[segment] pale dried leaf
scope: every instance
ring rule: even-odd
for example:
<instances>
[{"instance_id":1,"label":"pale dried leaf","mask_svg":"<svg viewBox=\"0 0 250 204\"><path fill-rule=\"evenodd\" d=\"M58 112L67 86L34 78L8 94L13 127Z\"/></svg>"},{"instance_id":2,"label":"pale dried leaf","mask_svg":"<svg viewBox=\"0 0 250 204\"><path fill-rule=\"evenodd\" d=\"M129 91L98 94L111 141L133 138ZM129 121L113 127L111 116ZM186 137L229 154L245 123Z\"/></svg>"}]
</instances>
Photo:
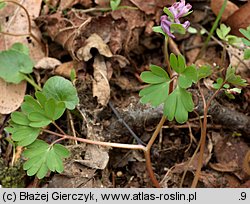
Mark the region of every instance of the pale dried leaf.
<instances>
[{"instance_id":1,"label":"pale dried leaf","mask_svg":"<svg viewBox=\"0 0 250 204\"><path fill-rule=\"evenodd\" d=\"M233 67L237 67L236 72L237 74L241 75L242 78L247 78L249 76L250 70L250 60L244 60L244 50L243 43L241 46L242 48L239 47L239 48L228 45L227 50L229 56L230 62L230 63Z\"/></svg>"},{"instance_id":2,"label":"pale dried leaf","mask_svg":"<svg viewBox=\"0 0 250 204\"><path fill-rule=\"evenodd\" d=\"M35 68L40 69L46 69L51 70L49 69L54 69L58 66L62 64L58 59L49 57L45 57L43 58L36 63Z\"/></svg>"},{"instance_id":3,"label":"pale dried leaf","mask_svg":"<svg viewBox=\"0 0 250 204\"><path fill-rule=\"evenodd\" d=\"M93 66L94 67L94 71L93 76L94 74L93 87L93 94L94 98L96 96L98 101L101 105L106 106L109 100L110 96L110 88L108 78L107 68L104 59L104 57L100 55L99 55L95 57L95 58Z\"/></svg>"},{"instance_id":4,"label":"pale dried leaf","mask_svg":"<svg viewBox=\"0 0 250 204\"><path fill-rule=\"evenodd\" d=\"M39 17L42 0L35 0L31 1L25 0L20 0L16 1L23 5L27 10L31 19L31 33L35 36L37 40L28 35L20 36L0 35L0 41L3 41L0 45L0 50L4 50L9 48L13 44L16 42L24 43L29 47L30 51L30 55L32 59L36 62L45 56L41 42L41 34L38 28L32 18ZM0 10L0 22L2 31L15 34L29 34L28 27L28 19L26 14L22 8L12 3L8 3L8 4L4 9Z\"/></svg>"},{"instance_id":5,"label":"pale dried leaf","mask_svg":"<svg viewBox=\"0 0 250 204\"><path fill-rule=\"evenodd\" d=\"M0 113L3 114L8 114L18 109L23 101L26 89L26 81L22 81L20 84L16 84L8 83L3 80L0 77Z\"/></svg>"},{"instance_id":6,"label":"pale dried leaf","mask_svg":"<svg viewBox=\"0 0 250 204\"><path fill-rule=\"evenodd\" d=\"M93 57L90 51L91 51L92 48L96 48L98 50L100 54L106 57L112 57L112 54L108 46L103 40L100 36L94 33L85 41L85 45L77 51L77 57L81 60L87 61Z\"/></svg>"},{"instance_id":7,"label":"pale dried leaf","mask_svg":"<svg viewBox=\"0 0 250 204\"><path fill-rule=\"evenodd\" d=\"M99 146L93 145L87 145L87 148L85 154L84 160L74 160L77 162L86 166L91 167L89 168L100 169L104 169L107 165L109 160L109 156L107 152L103 149L98 147Z\"/></svg>"}]
</instances>

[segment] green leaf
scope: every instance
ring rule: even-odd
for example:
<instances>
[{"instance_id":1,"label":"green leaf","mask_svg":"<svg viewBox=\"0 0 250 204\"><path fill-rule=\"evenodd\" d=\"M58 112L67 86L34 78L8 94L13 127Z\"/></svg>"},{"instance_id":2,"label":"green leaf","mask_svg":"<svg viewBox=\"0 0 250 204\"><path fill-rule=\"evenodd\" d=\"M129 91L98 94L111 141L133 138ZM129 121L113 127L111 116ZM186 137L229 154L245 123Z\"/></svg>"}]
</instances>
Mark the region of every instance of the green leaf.
<instances>
[{"instance_id":1,"label":"green leaf","mask_svg":"<svg viewBox=\"0 0 250 204\"><path fill-rule=\"evenodd\" d=\"M18 51L10 49L5 51L0 52L0 78L4 79L7 82L9 82L17 84L24 80L24 74L28 74L32 72L33 70L33 63L28 55Z\"/></svg>"},{"instance_id":2,"label":"green leaf","mask_svg":"<svg viewBox=\"0 0 250 204\"><path fill-rule=\"evenodd\" d=\"M41 92L39 91L38 90L35 94L36 97L41 106L44 107L47 100L46 96Z\"/></svg>"},{"instance_id":3,"label":"green leaf","mask_svg":"<svg viewBox=\"0 0 250 204\"><path fill-rule=\"evenodd\" d=\"M247 46L250 46L250 41L244 38L241 38L242 42Z\"/></svg>"},{"instance_id":4,"label":"green leaf","mask_svg":"<svg viewBox=\"0 0 250 204\"><path fill-rule=\"evenodd\" d=\"M10 49L16 51L18 51L24 54L29 55L29 48L23 44L21 43L14 43L11 47Z\"/></svg>"},{"instance_id":5,"label":"green leaf","mask_svg":"<svg viewBox=\"0 0 250 204\"><path fill-rule=\"evenodd\" d=\"M27 94L24 98L24 101L22 105L21 106L21 110L26 114L28 114L35 111L37 112L44 113L44 111L40 104L39 104L37 100L35 100L32 96L28 95Z\"/></svg>"},{"instance_id":6,"label":"green leaf","mask_svg":"<svg viewBox=\"0 0 250 204\"><path fill-rule=\"evenodd\" d=\"M239 37L232 35L227 35L226 37L226 41L230 44L233 45L235 45L241 42Z\"/></svg>"},{"instance_id":7,"label":"green leaf","mask_svg":"<svg viewBox=\"0 0 250 204\"><path fill-rule=\"evenodd\" d=\"M29 126L34 127L43 127L48 125L53 121L45 115L47 114L45 113L36 112L32 112L28 114L28 118L31 122L30 121Z\"/></svg>"},{"instance_id":8,"label":"green leaf","mask_svg":"<svg viewBox=\"0 0 250 204\"><path fill-rule=\"evenodd\" d=\"M113 11L118 9L119 6L121 2L121 0L110 0L110 6Z\"/></svg>"},{"instance_id":9,"label":"green leaf","mask_svg":"<svg viewBox=\"0 0 250 204\"><path fill-rule=\"evenodd\" d=\"M67 109L73 110L75 107L79 102L79 98L78 98L76 89L70 81L62 77L58 76L54 76L54 77L49 78L45 84L42 92L48 99L51 98L55 99L55 100L64 102Z\"/></svg>"},{"instance_id":10,"label":"green leaf","mask_svg":"<svg viewBox=\"0 0 250 204\"><path fill-rule=\"evenodd\" d=\"M226 41L226 37L229 33L231 29L231 28L226 26L225 24L221 24L219 29L218 27L216 30L216 32L217 34L220 39Z\"/></svg>"},{"instance_id":11,"label":"green leaf","mask_svg":"<svg viewBox=\"0 0 250 204\"><path fill-rule=\"evenodd\" d=\"M11 118L14 123L21 125L28 125L30 122L27 117L27 115L26 115L22 112L16 112L18 111L14 112L11 114Z\"/></svg>"},{"instance_id":12,"label":"green leaf","mask_svg":"<svg viewBox=\"0 0 250 204\"><path fill-rule=\"evenodd\" d=\"M183 123L187 121L188 117L188 112L192 112L194 108L194 106L192 98L192 94L190 93L186 90L178 86L177 87L167 98L164 104L164 115L171 121L175 118L178 123Z\"/></svg>"},{"instance_id":13,"label":"green leaf","mask_svg":"<svg viewBox=\"0 0 250 204\"><path fill-rule=\"evenodd\" d=\"M242 28L238 30L246 37L246 38L250 40L250 26L246 29L242 29Z\"/></svg>"},{"instance_id":14,"label":"green leaf","mask_svg":"<svg viewBox=\"0 0 250 204\"><path fill-rule=\"evenodd\" d=\"M168 15L171 19L174 19L174 16L172 12L166 7L165 6L163 10L164 12L164 13Z\"/></svg>"},{"instance_id":15,"label":"green leaf","mask_svg":"<svg viewBox=\"0 0 250 204\"><path fill-rule=\"evenodd\" d=\"M217 77L216 83L213 84L214 89L218 89L217 90L221 88L224 81L223 80L220 76L218 79Z\"/></svg>"},{"instance_id":16,"label":"green leaf","mask_svg":"<svg viewBox=\"0 0 250 204\"><path fill-rule=\"evenodd\" d=\"M250 49L245 49L244 52L244 59L246 60L250 59Z\"/></svg>"},{"instance_id":17,"label":"green leaf","mask_svg":"<svg viewBox=\"0 0 250 204\"><path fill-rule=\"evenodd\" d=\"M54 146L54 150L56 154L62 158L66 158L70 156L70 154L69 150L62 145L60 144L55 144Z\"/></svg>"},{"instance_id":18,"label":"green leaf","mask_svg":"<svg viewBox=\"0 0 250 204\"><path fill-rule=\"evenodd\" d=\"M230 88L230 85L228 84L224 84L223 87L223 88L227 89Z\"/></svg>"},{"instance_id":19,"label":"green leaf","mask_svg":"<svg viewBox=\"0 0 250 204\"><path fill-rule=\"evenodd\" d=\"M174 32L181 34L185 34L186 33L186 29L180 24L178 24L172 23L170 26L171 31Z\"/></svg>"},{"instance_id":20,"label":"green leaf","mask_svg":"<svg viewBox=\"0 0 250 204\"><path fill-rule=\"evenodd\" d=\"M155 107L159 105L165 101L168 95L169 89L169 82L163 82L165 83L155 84L151 85L145 88L140 91L139 95L141 98L142 96L141 101L143 104L149 103L153 106Z\"/></svg>"},{"instance_id":21,"label":"green leaf","mask_svg":"<svg viewBox=\"0 0 250 204\"><path fill-rule=\"evenodd\" d=\"M162 35L166 36L166 33L162 30L161 26L154 26L152 29L154 32L164 34Z\"/></svg>"},{"instance_id":22,"label":"green leaf","mask_svg":"<svg viewBox=\"0 0 250 204\"><path fill-rule=\"evenodd\" d=\"M170 65L178 74L177 70L178 72L178 61L176 56L174 55L176 54L171 53L170 56Z\"/></svg>"},{"instance_id":23,"label":"green leaf","mask_svg":"<svg viewBox=\"0 0 250 204\"><path fill-rule=\"evenodd\" d=\"M196 28L189 26L187 30L190 34L197 34L198 32Z\"/></svg>"},{"instance_id":24,"label":"green leaf","mask_svg":"<svg viewBox=\"0 0 250 204\"><path fill-rule=\"evenodd\" d=\"M183 55L178 55L178 57L176 57L172 52L170 55L170 64L173 69L178 73L182 73L186 68L186 64L185 59Z\"/></svg>"},{"instance_id":25,"label":"green leaf","mask_svg":"<svg viewBox=\"0 0 250 204\"><path fill-rule=\"evenodd\" d=\"M15 125L12 130L11 132L12 134L12 138L13 140L18 142L18 146L26 146L30 144L35 141L39 134L41 130L39 129L41 128L35 128L27 126Z\"/></svg>"},{"instance_id":26,"label":"green leaf","mask_svg":"<svg viewBox=\"0 0 250 204\"><path fill-rule=\"evenodd\" d=\"M191 87L191 86L193 82L196 83L198 79L197 76L197 71L195 67L195 65L191 65L191 66L186 67L186 69L182 72L178 78L178 85L182 88L186 88Z\"/></svg>"},{"instance_id":27,"label":"green leaf","mask_svg":"<svg viewBox=\"0 0 250 204\"><path fill-rule=\"evenodd\" d=\"M205 78L211 75L212 74L211 67L208 65L205 65L201 66L199 69L198 67L197 74L198 80L203 79L201 78Z\"/></svg>"},{"instance_id":28,"label":"green leaf","mask_svg":"<svg viewBox=\"0 0 250 204\"><path fill-rule=\"evenodd\" d=\"M169 80L169 77L166 71L160 67L155 65L150 65L150 70L152 71L146 71L142 72L140 76L143 81L147 83L156 84L165 82Z\"/></svg>"},{"instance_id":29,"label":"green leaf","mask_svg":"<svg viewBox=\"0 0 250 204\"><path fill-rule=\"evenodd\" d=\"M246 80L241 78L241 76L237 75L235 75L235 68L234 68L231 66L229 66L226 73L226 79L225 79L227 82L232 84L236 86L247 86L248 84L247 85Z\"/></svg>"},{"instance_id":30,"label":"green leaf","mask_svg":"<svg viewBox=\"0 0 250 204\"><path fill-rule=\"evenodd\" d=\"M47 117L54 121L61 117L65 110L65 104L62 102L58 102L54 100L56 99L50 98L45 104L45 112Z\"/></svg>"},{"instance_id":31,"label":"green leaf","mask_svg":"<svg viewBox=\"0 0 250 204\"><path fill-rule=\"evenodd\" d=\"M6 5L6 3L1 1L0 2L0 9L3 9Z\"/></svg>"},{"instance_id":32,"label":"green leaf","mask_svg":"<svg viewBox=\"0 0 250 204\"><path fill-rule=\"evenodd\" d=\"M69 155L69 151L63 146L59 144L56 144L52 146L49 145L45 142L41 140L37 140L27 147L23 154L28 159L24 164L23 166L24 170L27 170L27 174L30 176L36 175L39 179L43 178L47 173L49 170L55 172L61 173L63 170L63 164L62 159L68 157Z\"/></svg>"}]
</instances>

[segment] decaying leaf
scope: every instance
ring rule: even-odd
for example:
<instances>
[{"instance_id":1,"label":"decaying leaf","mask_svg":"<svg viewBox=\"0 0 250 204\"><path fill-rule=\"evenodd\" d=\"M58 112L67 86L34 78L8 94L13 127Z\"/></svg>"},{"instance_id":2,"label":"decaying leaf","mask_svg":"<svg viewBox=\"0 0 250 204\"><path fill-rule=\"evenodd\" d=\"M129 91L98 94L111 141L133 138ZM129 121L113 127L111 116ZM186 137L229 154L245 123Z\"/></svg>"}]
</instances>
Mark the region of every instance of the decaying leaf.
<instances>
[{"instance_id":1,"label":"decaying leaf","mask_svg":"<svg viewBox=\"0 0 250 204\"><path fill-rule=\"evenodd\" d=\"M110 88L108 78L107 68L104 59L104 57L100 55L97 55L95 58L93 66L94 67L94 71L93 76L94 74L93 87L93 94L94 98L96 96L98 101L101 105L106 106L109 100L110 96Z\"/></svg>"},{"instance_id":2,"label":"decaying leaf","mask_svg":"<svg viewBox=\"0 0 250 204\"><path fill-rule=\"evenodd\" d=\"M22 81L20 84L16 84L8 83L1 79L0 80L0 113L3 114L8 114L18 109L20 106L23 100L25 94L26 88L26 81Z\"/></svg>"},{"instance_id":3,"label":"decaying leaf","mask_svg":"<svg viewBox=\"0 0 250 204\"><path fill-rule=\"evenodd\" d=\"M87 148L85 154L84 160L74 160L77 162L84 165L94 169L103 169L106 167L109 160L109 156L107 152L108 151L103 150L97 146L95 145L87 145Z\"/></svg>"},{"instance_id":4,"label":"decaying leaf","mask_svg":"<svg viewBox=\"0 0 250 204\"><path fill-rule=\"evenodd\" d=\"M94 48L96 48L99 52L102 55L106 57L112 57L112 54L108 46L103 40L100 36L94 33L85 41L85 45L77 51L77 54L78 58L82 60L87 61L93 57L91 53L91 49Z\"/></svg>"},{"instance_id":5,"label":"decaying leaf","mask_svg":"<svg viewBox=\"0 0 250 204\"><path fill-rule=\"evenodd\" d=\"M60 65L55 69L55 73L58 75L64 76L65 77L70 78L71 72L73 68L74 70L75 66L75 62L73 61L68 61L70 62L66 62Z\"/></svg>"},{"instance_id":6,"label":"decaying leaf","mask_svg":"<svg viewBox=\"0 0 250 204\"><path fill-rule=\"evenodd\" d=\"M241 75L242 78L247 78L249 76L250 70L250 60L244 60L244 49L242 44L242 48L239 48L228 45L227 50L227 51L229 55L230 64L234 67L237 67L236 72L237 74Z\"/></svg>"},{"instance_id":7,"label":"decaying leaf","mask_svg":"<svg viewBox=\"0 0 250 204\"><path fill-rule=\"evenodd\" d=\"M53 69L62 64L58 59L49 57L45 57L43 58L36 63L35 68L40 69L49 69L47 70Z\"/></svg>"}]
</instances>

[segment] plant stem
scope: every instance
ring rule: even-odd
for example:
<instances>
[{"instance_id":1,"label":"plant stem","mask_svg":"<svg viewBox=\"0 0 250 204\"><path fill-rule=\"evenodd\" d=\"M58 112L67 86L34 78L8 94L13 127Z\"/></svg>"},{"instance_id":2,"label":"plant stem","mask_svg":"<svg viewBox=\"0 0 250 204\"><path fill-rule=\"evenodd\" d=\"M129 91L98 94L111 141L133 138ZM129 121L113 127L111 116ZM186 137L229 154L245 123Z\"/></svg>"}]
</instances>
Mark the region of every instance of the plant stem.
<instances>
[{"instance_id":1,"label":"plant stem","mask_svg":"<svg viewBox=\"0 0 250 204\"><path fill-rule=\"evenodd\" d=\"M64 134L57 133L49 130L44 129L43 131L57 136L60 137L65 140L67 140L65 139L74 140L85 143L90 144L105 146L109 147L120 148L126 149L139 150L145 151L147 149L144 146L140 145L127 144L115 143L105 142L99 141L95 141L87 139L76 137Z\"/></svg>"},{"instance_id":2,"label":"plant stem","mask_svg":"<svg viewBox=\"0 0 250 204\"><path fill-rule=\"evenodd\" d=\"M201 169L203 165L203 158L205 150L206 139L207 129L207 118L208 110L213 100L219 92L222 87L224 86L225 82L221 85L221 86L211 97L208 101L207 103L206 103L204 95L200 88L199 84L198 83L200 93L201 93L202 98L204 106L204 114L203 125L201 129L200 149L200 151L198 161L198 165L195 173L195 177L194 178L191 186L192 188L196 188L198 183L201 171Z\"/></svg>"},{"instance_id":3,"label":"plant stem","mask_svg":"<svg viewBox=\"0 0 250 204\"><path fill-rule=\"evenodd\" d=\"M166 117L163 115L157 127L148 143L144 152L145 157L146 161L146 167L149 174L149 176L151 180L155 187L160 188L160 184L159 183L155 177L150 157L150 150L161 129L163 125L166 120Z\"/></svg>"},{"instance_id":4,"label":"plant stem","mask_svg":"<svg viewBox=\"0 0 250 204\"><path fill-rule=\"evenodd\" d=\"M41 91L42 91L42 88L36 84L34 80L27 76L28 75L23 74L24 79L33 86L36 90Z\"/></svg>"},{"instance_id":5,"label":"plant stem","mask_svg":"<svg viewBox=\"0 0 250 204\"><path fill-rule=\"evenodd\" d=\"M145 157L146 161L146 167L150 178L155 187L160 188L160 184L159 183L155 177L154 172L152 166L150 155L150 151L153 144L164 124L167 118L163 115L154 132L146 147L146 149L144 152ZM172 78L172 72L169 61L168 44L169 37L165 37L164 48L164 53L165 61L167 65L167 71L169 75L170 78ZM172 93L173 89L173 81L171 81L169 88L169 92L168 94Z\"/></svg>"},{"instance_id":6,"label":"plant stem","mask_svg":"<svg viewBox=\"0 0 250 204\"><path fill-rule=\"evenodd\" d=\"M200 51L195 60L196 61L203 56L204 52L207 47L208 43L209 43L212 36L214 32L217 27L220 20L225 9L227 4L227 0L224 0L223 4L221 8L217 17L216 18L215 22L214 22L212 27L204 44Z\"/></svg>"}]
</instances>

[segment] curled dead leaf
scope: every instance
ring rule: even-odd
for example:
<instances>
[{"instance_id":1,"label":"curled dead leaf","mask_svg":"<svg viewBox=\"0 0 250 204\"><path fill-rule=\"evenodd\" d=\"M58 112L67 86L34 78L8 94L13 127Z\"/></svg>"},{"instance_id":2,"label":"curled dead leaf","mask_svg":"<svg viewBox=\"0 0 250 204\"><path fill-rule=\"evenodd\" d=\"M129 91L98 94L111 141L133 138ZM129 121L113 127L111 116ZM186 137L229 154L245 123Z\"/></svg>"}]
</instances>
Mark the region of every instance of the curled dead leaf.
<instances>
[{"instance_id":1,"label":"curled dead leaf","mask_svg":"<svg viewBox=\"0 0 250 204\"><path fill-rule=\"evenodd\" d=\"M108 74L106 65L104 59L104 57L100 55L97 55L94 60L94 65L93 63L94 70L94 74L93 72L94 77L93 84L93 94L94 98L96 96L98 101L101 105L106 106L109 100L110 96L110 88L108 78Z\"/></svg>"},{"instance_id":2,"label":"curled dead leaf","mask_svg":"<svg viewBox=\"0 0 250 204\"><path fill-rule=\"evenodd\" d=\"M100 36L95 33L94 33L85 41L85 45L78 50L77 53L77 57L81 60L87 61L93 57L91 53L91 49L94 48L96 48L99 52L102 55L106 57L112 57L112 54L108 46L103 40Z\"/></svg>"},{"instance_id":3,"label":"curled dead leaf","mask_svg":"<svg viewBox=\"0 0 250 204\"><path fill-rule=\"evenodd\" d=\"M1 79L0 80L0 113L3 114L9 114L14 111L18 109L23 101L24 95L25 95L26 87L27 84L26 81L22 81L20 84L16 84L8 83Z\"/></svg>"},{"instance_id":4,"label":"curled dead leaf","mask_svg":"<svg viewBox=\"0 0 250 204\"><path fill-rule=\"evenodd\" d=\"M58 59L49 57L45 57L43 58L36 63L35 68L40 69L53 69L62 64Z\"/></svg>"}]
</instances>

